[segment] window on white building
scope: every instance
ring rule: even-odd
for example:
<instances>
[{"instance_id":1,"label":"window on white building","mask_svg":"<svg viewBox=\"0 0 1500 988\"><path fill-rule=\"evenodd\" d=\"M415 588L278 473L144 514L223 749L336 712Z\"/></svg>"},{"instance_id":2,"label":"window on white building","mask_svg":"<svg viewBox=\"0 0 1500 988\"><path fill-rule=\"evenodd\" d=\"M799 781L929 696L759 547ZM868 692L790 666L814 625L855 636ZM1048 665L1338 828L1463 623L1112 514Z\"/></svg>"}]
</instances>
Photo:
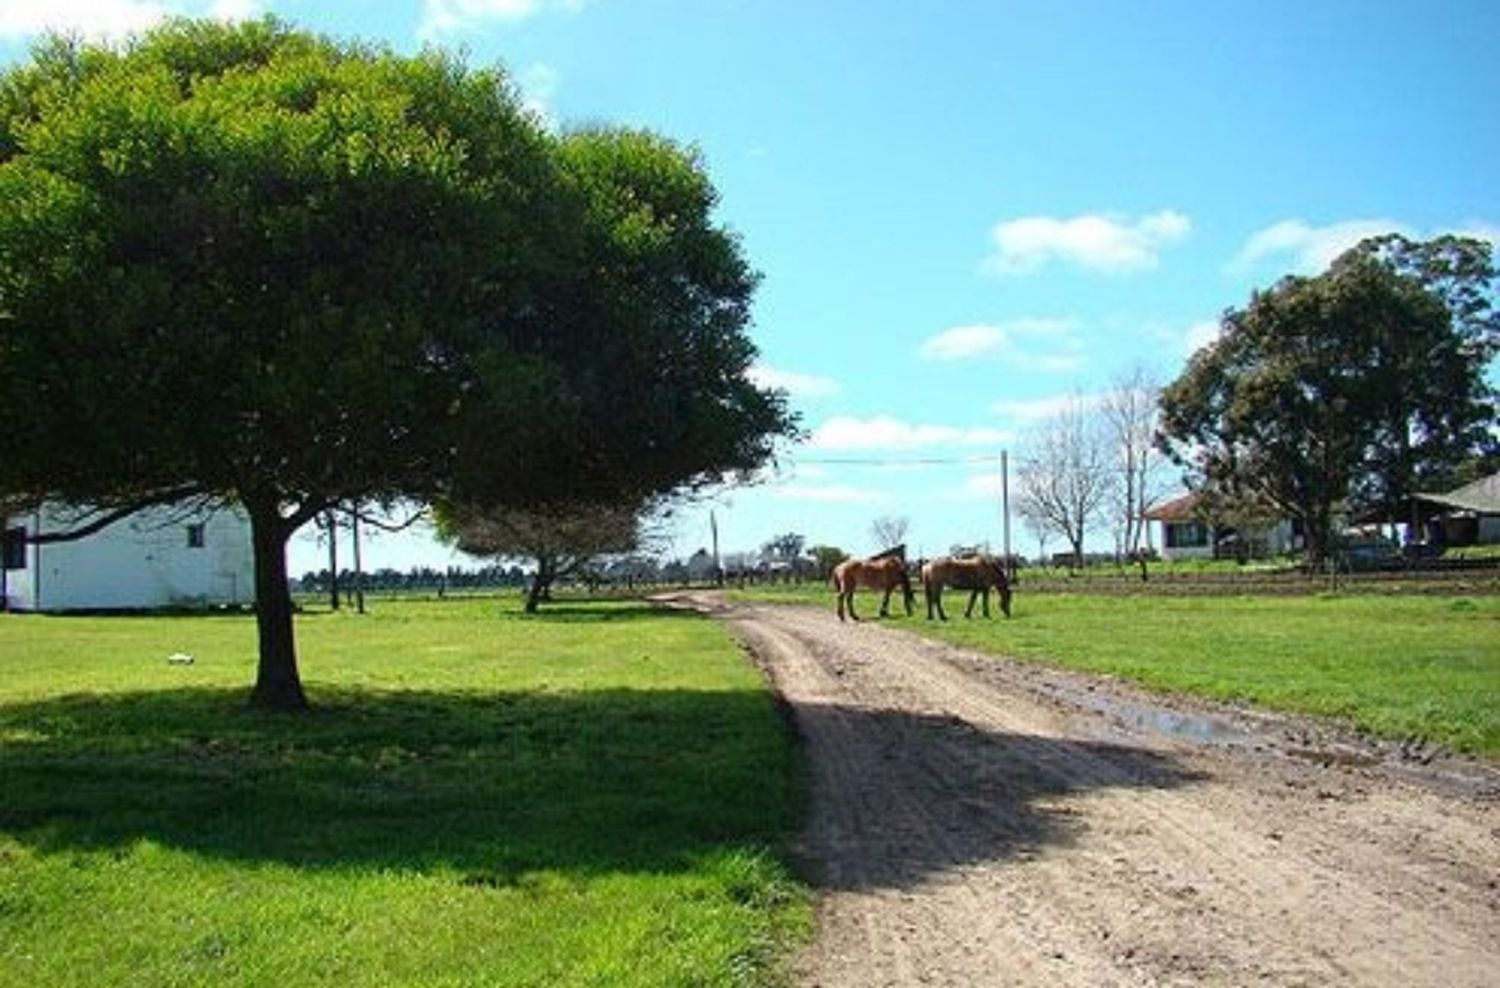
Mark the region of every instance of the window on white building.
<instances>
[{"instance_id":1,"label":"window on white building","mask_svg":"<svg viewBox=\"0 0 1500 988\"><path fill-rule=\"evenodd\" d=\"M26 568L26 530L24 526L5 529L3 539L3 548L0 552L3 557L0 566L7 570L20 570Z\"/></svg>"}]
</instances>

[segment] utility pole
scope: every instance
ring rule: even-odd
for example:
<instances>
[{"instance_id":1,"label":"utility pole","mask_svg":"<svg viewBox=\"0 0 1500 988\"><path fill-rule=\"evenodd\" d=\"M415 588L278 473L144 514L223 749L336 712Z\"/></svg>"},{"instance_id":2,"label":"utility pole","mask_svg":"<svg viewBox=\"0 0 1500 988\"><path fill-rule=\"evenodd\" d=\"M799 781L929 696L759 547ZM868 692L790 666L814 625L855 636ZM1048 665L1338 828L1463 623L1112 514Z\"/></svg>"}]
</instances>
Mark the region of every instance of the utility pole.
<instances>
[{"instance_id":1,"label":"utility pole","mask_svg":"<svg viewBox=\"0 0 1500 988\"><path fill-rule=\"evenodd\" d=\"M713 559L715 572L715 583L718 587L723 585L724 575L720 557L716 514L711 508L710 517Z\"/></svg>"},{"instance_id":2,"label":"utility pole","mask_svg":"<svg viewBox=\"0 0 1500 988\"><path fill-rule=\"evenodd\" d=\"M1008 477L1008 451L1002 450L1000 455L1002 512L1003 524L1003 548L1007 572L1010 577L1014 578L1014 573L1011 540L1011 530Z\"/></svg>"}]
</instances>

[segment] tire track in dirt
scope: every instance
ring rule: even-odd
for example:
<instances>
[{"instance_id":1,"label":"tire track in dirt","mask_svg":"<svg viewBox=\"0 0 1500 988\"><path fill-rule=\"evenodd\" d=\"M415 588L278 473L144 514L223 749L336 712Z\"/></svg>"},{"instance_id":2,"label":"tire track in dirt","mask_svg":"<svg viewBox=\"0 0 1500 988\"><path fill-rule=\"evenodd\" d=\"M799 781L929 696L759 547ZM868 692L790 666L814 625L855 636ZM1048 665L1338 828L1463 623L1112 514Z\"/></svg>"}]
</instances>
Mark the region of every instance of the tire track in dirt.
<instances>
[{"instance_id":1,"label":"tire track in dirt","mask_svg":"<svg viewBox=\"0 0 1500 988\"><path fill-rule=\"evenodd\" d=\"M1461 786L1365 755L1350 760L1330 746L1325 765L1299 757L1313 728L1298 728L1296 744L1287 743L1288 720L1152 698L1116 683L968 653L879 624L842 625L818 609L727 604L722 598L698 597L694 605L714 613L752 650L794 717L808 757L812 805L798 849L820 894L818 939L797 964L803 983L831 988L873 985L1494 985L1500 959L1500 774L1491 765L1466 765ZM1201 725L1203 730L1157 731L1155 724Z\"/></svg>"}]
</instances>

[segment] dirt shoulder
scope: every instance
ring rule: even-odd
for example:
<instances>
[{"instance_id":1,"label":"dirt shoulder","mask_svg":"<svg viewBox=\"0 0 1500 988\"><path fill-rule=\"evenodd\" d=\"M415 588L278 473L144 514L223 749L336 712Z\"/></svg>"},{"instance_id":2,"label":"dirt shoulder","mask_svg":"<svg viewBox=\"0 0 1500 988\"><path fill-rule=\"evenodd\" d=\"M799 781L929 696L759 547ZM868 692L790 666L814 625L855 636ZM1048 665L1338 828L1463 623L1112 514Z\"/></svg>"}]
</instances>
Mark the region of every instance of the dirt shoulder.
<instances>
[{"instance_id":1,"label":"dirt shoulder","mask_svg":"<svg viewBox=\"0 0 1500 988\"><path fill-rule=\"evenodd\" d=\"M717 616L744 643L783 697L805 744L811 784L810 814L797 849L819 893L819 937L796 963L800 982L822 988L889 985L1233 985L1492 986L1500 969L1500 769L1407 746L1376 746L1293 719L1152 696L1119 683L968 652L875 622L841 625L829 610L732 603L711 594L677 600Z\"/></svg>"}]
</instances>

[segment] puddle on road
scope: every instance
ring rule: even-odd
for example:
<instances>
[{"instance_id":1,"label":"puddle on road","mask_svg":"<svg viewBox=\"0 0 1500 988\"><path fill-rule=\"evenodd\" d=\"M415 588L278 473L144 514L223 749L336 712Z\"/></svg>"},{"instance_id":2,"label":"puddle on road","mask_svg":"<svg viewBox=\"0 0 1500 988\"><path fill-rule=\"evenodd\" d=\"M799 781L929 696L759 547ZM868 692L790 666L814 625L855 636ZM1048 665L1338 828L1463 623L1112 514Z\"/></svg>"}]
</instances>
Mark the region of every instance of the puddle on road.
<instances>
[{"instance_id":1,"label":"puddle on road","mask_svg":"<svg viewBox=\"0 0 1500 988\"><path fill-rule=\"evenodd\" d=\"M1092 693L1069 697L1076 703L1129 728L1148 731L1199 743L1223 745L1248 742L1253 738L1249 732L1224 719L1202 714L1193 714L1145 705L1137 705Z\"/></svg>"}]
</instances>

